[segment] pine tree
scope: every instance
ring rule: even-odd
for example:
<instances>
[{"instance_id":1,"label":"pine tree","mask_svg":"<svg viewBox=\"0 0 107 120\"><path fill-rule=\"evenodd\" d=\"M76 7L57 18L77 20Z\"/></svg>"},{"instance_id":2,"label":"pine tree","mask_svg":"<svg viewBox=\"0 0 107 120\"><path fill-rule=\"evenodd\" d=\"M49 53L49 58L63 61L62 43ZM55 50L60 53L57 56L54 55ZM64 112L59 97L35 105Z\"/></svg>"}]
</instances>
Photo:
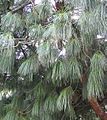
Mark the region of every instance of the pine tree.
<instances>
[{"instance_id":1,"label":"pine tree","mask_svg":"<svg viewBox=\"0 0 107 120\"><path fill-rule=\"evenodd\" d=\"M107 43L106 39L107 27L107 0L54 0L54 4L49 0L43 0L38 4L35 3L36 0L0 0L0 120L81 120L107 120L107 84L106 80L107 74Z\"/></svg>"}]
</instances>

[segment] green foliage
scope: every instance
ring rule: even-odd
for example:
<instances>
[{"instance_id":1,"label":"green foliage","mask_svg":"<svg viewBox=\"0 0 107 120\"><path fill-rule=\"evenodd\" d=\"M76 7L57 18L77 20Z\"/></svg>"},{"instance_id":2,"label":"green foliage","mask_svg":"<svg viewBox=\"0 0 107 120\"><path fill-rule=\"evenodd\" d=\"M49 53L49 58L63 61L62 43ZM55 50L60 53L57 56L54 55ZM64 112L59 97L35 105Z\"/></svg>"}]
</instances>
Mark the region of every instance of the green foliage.
<instances>
[{"instance_id":1,"label":"green foliage","mask_svg":"<svg viewBox=\"0 0 107 120\"><path fill-rule=\"evenodd\" d=\"M43 105L42 101L38 100L36 100L34 105L32 109L32 114L33 116L37 116L38 117L42 115L41 113L43 112Z\"/></svg>"},{"instance_id":2,"label":"green foliage","mask_svg":"<svg viewBox=\"0 0 107 120\"><path fill-rule=\"evenodd\" d=\"M1 34L0 37L1 44L0 47L1 47L0 52L0 56L1 60L0 61L0 69L2 73L7 72L11 73L12 68L13 70L14 60L15 53L14 46L14 39L10 33L5 33L7 34Z\"/></svg>"},{"instance_id":3,"label":"green foliage","mask_svg":"<svg viewBox=\"0 0 107 120\"><path fill-rule=\"evenodd\" d=\"M37 56L38 55L32 55L32 56L22 63L20 67L19 68L18 73L25 76L32 73L37 73L39 69L39 62Z\"/></svg>"},{"instance_id":4,"label":"green foliage","mask_svg":"<svg viewBox=\"0 0 107 120\"><path fill-rule=\"evenodd\" d=\"M103 98L103 86L104 72L105 56L100 52L96 52L92 58L91 60L90 73L89 75L87 87L88 91L88 95L89 97L93 96L98 97L102 96Z\"/></svg>"},{"instance_id":5,"label":"green foliage","mask_svg":"<svg viewBox=\"0 0 107 120\"><path fill-rule=\"evenodd\" d=\"M65 111L68 107L70 109L71 106L70 99L72 99L73 91L71 87L68 87L64 89L61 91L59 98L58 96L57 105L57 106L59 110L64 110Z\"/></svg>"},{"instance_id":6,"label":"green foliage","mask_svg":"<svg viewBox=\"0 0 107 120\"><path fill-rule=\"evenodd\" d=\"M94 12L90 13L91 12L84 12L86 13L82 13L84 14L80 17L79 24L81 28L81 35L82 41L84 46L89 46L93 44L93 38L95 38L96 32L96 26L94 25L97 25L98 28L98 25L96 24L95 23L95 16L94 18L95 13Z\"/></svg>"},{"instance_id":7,"label":"green foliage","mask_svg":"<svg viewBox=\"0 0 107 120\"><path fill-rule=\"evenodd\" d=\"M41 24L37 25L39 24L35 25L37 24L33 25L29 28L29 34L30 38L34 38L32 39L36 38L37 40L39 38L40 39L41 38L44 31L43 26L42 28Z\"/></svg>"},{"instance_id":8,"label":"green foliage","mask_svg":"<svg viewBox=\"0 0 107 120\"><path fill-rule=\"evenodd\" d=\"M66 64L64 60L57 60L54 65L52 71L52 76L51 77L54 84L56 83L60 85L62 84L62 79L67 79L67 69Z\"/></svg>"},{"instance_id":9,"label":"green foliage","mask_svg":"<svg viewBox=\"0 0 107 120\"><path fill-rule=\"evenodd\" d=\"M44 107L45 111L50 113L51 114L57 112L57 100L58 96L57 93L54 92L50 93L50 94L46 99L44 105Z\"/></svg>"},{"instance_id":10,"label":"green foliage","mask_svg":"<svg viewBox=\"0 0 107 120\"><path fill-rule=\"evenodd\" d=\"M12 31L13 31L22 25L21 15L16 13L14 14L13 14L10 12L9 12L4 16L2 17L1 22L3 30L7 31L5 30Z\"/></svg>"},{"instance_id":11,"label":"green foliage","mask_svg":"<svg viewBox=\"0 0 107 120\"><path fill-rule=\"evenodd\" d=\"M35 92L35 97L39 99L44 99L47 93L47 88L46 84L44 84L41 80L36 86L34 90Z\"/></svg>"},{"instance_id":12,"label":"green foliage","mask_svg":"<svg viewBox=\"0 0 107 120\"><path fill-rule=\"evenodd\" d=\"M46 30L43 34L43 38L45 38L50 39L51 35L53 39L54 38L56 37L56 26L54 24L50 24L50 26L49 24Z\"/></svg>"},{"instance_id":13,"label":"green foliage","mask_svg":"<svg viewBox=\"0 0 107 120\"><path fill-rule=\"evenodd\" d=\"M77 58L72 58L69 63L68 66L67 70L69 71L67 71L71 81L76 82L73 80L77 80L81 79L81 76L82 68L80 64L76 59Z\"/></svg>"},{"instance_id":14,"label":"green foliage","mask_svg":"<svg viewBox=\"0 0 107 120\"><path fill-rule=\"evenodd\" d=\"M37 49L38 56L39 60L43 66L48 66L53 63L54 63L57 56L58 56L56 48L55 50L52 45L48 42L44 42L40 44Z\"/></svg>"},{"instance_id":15,"label":"green foliage","mask_svg":"<svg viewBox=\"0 0 107 120\"><path fill-rule=\"evenodd\" d=\"M19 120L19 118L17 114L13 111L9 111L3 120Z\"/></svg>"},{"instance_id":16,"label":"green foliage","mask_svg":"<svg viewBox=\"0 0 107 120\"><path fill-rule=\"evenodd\" d=\"M96 113L92 109L90 105L88 100L90 97L94 97L98 99L101 103L101 108L105 108L102 98L106 99L107 83L105 79L107 75L106 65L107 65L106 43L106 39L107 23L107 10L106 6L107 2L104 0L65 0L61 7L55 6L51 4L50 0L42 0L40 4L35 5L33 0L29 5L29 1L21 0L0 0L0 120L81 120L97 120ZM101 35L102 38L97 38L97 35ZM60 2L63 0L59 0Z\"/></svg>"},{"instance_id":17,"label":"green foliage","mask_svg":"<svg viewBox=\"0 0 107 120\"><path fill-rule=\"evenodd\" d=\"M68 87L63 89L60 94L57 100L57 107L60 111L64 110L64 111L68 110L69 114L70 114L71 118L75 118L75 112L72 106L71 100L73 95L73 91L71 86Z\"/></svg>"},{"instance_id":18,"label":"green foliage","mask_svg":"<svg viewBox=\"0 0 107 120\"><path fill-rule=\"evenodd\" d=\"M67 53L70 57L73 56L71 57L78 56L80 54L81 50L81 45L79 41L80 40L71 39L73 40L71 40L67 43L66 48Z\"/></svg>"}]
</instances>

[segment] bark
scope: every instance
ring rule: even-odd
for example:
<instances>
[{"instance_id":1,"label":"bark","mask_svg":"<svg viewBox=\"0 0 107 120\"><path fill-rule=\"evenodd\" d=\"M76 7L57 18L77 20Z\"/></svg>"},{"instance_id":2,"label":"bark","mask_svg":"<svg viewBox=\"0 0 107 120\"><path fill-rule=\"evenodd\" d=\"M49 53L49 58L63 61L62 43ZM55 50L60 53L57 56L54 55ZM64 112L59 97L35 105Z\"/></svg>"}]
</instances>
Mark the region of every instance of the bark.
<instances>
[{"instance_id":1,"label":"bark","mask_svg":"<svg viewBox=\"0 0 107 120\"><path fill-rule=\"evenodd\" d=\"M99 104L96 98L91 97L91 98L88 99L90 104L95 112L99 117L101 120L107 120L107 113L105 113Z\"/></svg>"},{"instance_id":2,"label":"bark","mask_svg":"<svg viewBox=\"0 0 107 120\"><path fill-rule=\"evenodd\" d=\"M102 108L102 107L98 102L98 100L94 97L92 97L88 99L89 102L92 108L98 117L102 120L107 120L107 113L105 113L105 112ZM87 79L87 75L85 74L83 74L81 78L81 83L83 84Z\"/></svg>"}]
</instances>

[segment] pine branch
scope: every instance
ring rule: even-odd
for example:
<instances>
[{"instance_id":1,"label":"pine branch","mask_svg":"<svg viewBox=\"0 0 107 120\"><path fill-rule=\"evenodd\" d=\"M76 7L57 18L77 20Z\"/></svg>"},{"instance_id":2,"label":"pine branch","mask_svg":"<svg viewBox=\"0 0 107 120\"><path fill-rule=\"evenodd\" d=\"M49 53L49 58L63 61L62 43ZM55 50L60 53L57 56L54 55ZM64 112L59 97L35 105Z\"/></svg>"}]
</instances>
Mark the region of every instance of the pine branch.
<instances>
[{"instance_id":1,"label":"pine branch","mask_svg":"<svg viewBox=\"0 0 107 120\"><path fill-rule=\"evenodd\" d=\"M89 102L92 108L95 112L100 118L102 120L107 120L107 113L104 112L102 108L98 102L98 100L94 97L92 97L88 99ZM84 74L81 78L81 83L83 84L88 78L86 77L88 76Z\"/></svg>"},{"instance_id":2,"label":"pine branch","mask_svg":"<svg viewBox=\"0 0 107 120\"><path fill-rule=\"evenodd\" d=\"M31 1L28 0L26 1L20 5L14 8L11 8L12 12L13 13L14 13L28 5L31 4Z\"/></svg>"},{"instance_id":3,"label":"pine branch","mask_svg":"<svg viewBox=\"0 0 107 120\"><path fill-rule=\"evenodd\" d=\"M9 8L12 12L13 13L15 13L19 10L30 4L31 4L31 0L28 0L26 1L20 5L19 5L15 7ZM0 24L0 28L2 26L1 22ZM1 16L3 13L0 14Z\"/></svg>"},{"instance_id":4,"label":"pine branch","mask_svg":"<svg viewBox=\"0 0 107 120\"><path fill-rule=\"evenodd\" d=\"M102 120L107 120L107 113L104 112L98 102L96 98L91 98L90 97L89 102L95 112L101 119Z\"/></svg>"}]
</instances>

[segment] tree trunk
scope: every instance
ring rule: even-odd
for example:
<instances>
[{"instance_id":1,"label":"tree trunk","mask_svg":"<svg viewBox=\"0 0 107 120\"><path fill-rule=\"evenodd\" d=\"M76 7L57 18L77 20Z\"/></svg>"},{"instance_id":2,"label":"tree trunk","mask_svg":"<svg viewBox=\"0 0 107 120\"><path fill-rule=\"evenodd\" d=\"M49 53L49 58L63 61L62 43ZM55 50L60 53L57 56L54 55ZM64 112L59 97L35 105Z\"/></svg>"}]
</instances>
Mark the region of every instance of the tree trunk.
<instances>
[{"instance_id":1,"label":"tree trunk","mask_svg":"<svg viewBox=\"0 0 107 120\"><path fill-rule=\"evenodd\" d=\"M105 110L104 112L101 106L98 102L98 100L94 97L92 97L88 99L89 102L92 108L95 112L98 117L102 120L107 120L107 113L105 113ZM85 74L83 74L81 78L81 83L83 84L87 79L87 75Z\"/></svg>"},{"instance_id":2,"label":"tree trunk","mask_svg":"<svg viewBox=\"0 0 107 120\"><path fill-rule=\"evenodd\" d=\"M90 104L95 112L99 117L101 120L107 120L107 113L105 113L99 104L96 98L90 98L88 99Z\"/></svg>"}]
</instances>

